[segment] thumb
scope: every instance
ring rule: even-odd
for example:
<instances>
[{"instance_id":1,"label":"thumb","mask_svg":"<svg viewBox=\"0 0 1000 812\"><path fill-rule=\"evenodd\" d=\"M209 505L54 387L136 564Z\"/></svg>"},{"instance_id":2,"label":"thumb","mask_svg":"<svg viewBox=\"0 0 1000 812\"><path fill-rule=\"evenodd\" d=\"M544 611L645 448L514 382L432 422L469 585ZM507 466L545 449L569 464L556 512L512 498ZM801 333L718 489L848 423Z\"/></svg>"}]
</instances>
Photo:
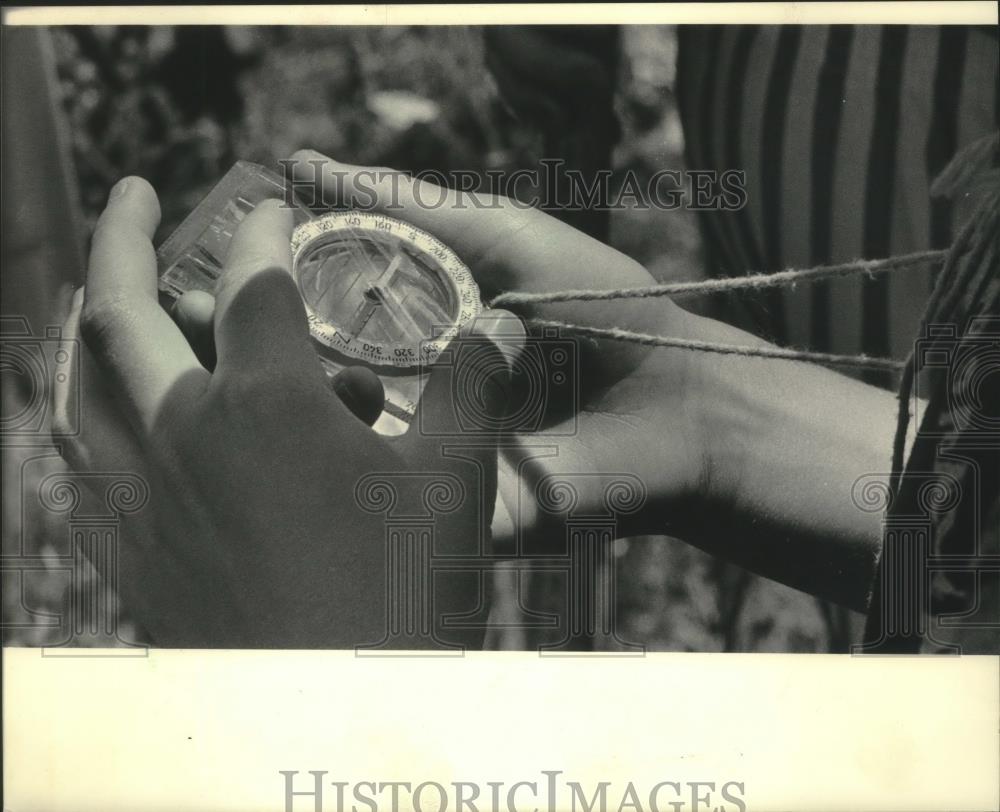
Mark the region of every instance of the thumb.
<instances>
[{"instance_id":1,"label":"thumb","mask_svg":"<svg viewBox=\"0 0 1000 812\"><path fill-rule=\"evenodd\" d=\"M525 345L525 329L520 319L508 311L486 310L445 348L434 363L409 430L400 440L404 455L413 461L428 462L446 456L459 456L487 463L494 459L497 441L503 430L511 388L511 369ZM446 450L462 446L463 451L453 454Z\"/></svg>"}]
</instances>

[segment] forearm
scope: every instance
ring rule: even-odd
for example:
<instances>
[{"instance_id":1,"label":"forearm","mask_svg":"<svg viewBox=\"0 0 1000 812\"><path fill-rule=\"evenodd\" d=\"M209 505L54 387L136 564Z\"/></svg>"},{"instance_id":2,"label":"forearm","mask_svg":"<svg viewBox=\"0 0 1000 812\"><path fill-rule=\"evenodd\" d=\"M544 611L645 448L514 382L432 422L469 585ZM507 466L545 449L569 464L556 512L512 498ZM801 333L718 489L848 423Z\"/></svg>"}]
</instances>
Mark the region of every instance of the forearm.
<instances>
[{"instance_id":1,"label":"forearm","mask_svg":"<svg viewBox=\"0 0 1000 812\"><path fill-rule=\"evenodd\" d=\"M698 360L699 392L706 449L706 477L682 533L689 542L781 582L862 611L866 608L880 545L881 514L861 510L852 499L854 484L863 475L884 476L889 468L897 404L892 394L819 366L783 360L707 354ZM713 320L691 317L692 338L729 343L759 343L744 332Z\"/></svg>"},{"instance_id":2,"label":"forearm","mask_svg":"<svg viewBox=\"0 0 1000 812\"><path fill-rule=\"evenodd\" d=\"M816 365L783 360L664 349L651 351L641 371L614 386L614 394L627 406L614 410L598 397L562 438L523 436L501 455L498 513L493 526L497 551L513 553L518 549L537 553L564 545L563 515L540 509L535 491L543 475L571 475L580 513L602 512L606 487L623 473L642 481L646 495L644 509L618 518L620 535L670 534L771 578L862 611L866 605L880 545L880 514L861 510L852 499L854 484L863 475L884 476L889 466L897 403L891 394ZM767 343L724 323L691 315L670 305L664 331L687 338L738 345ZM548 452L537 444L546 438L553 446Z\"/></svg>"}]
</instances>

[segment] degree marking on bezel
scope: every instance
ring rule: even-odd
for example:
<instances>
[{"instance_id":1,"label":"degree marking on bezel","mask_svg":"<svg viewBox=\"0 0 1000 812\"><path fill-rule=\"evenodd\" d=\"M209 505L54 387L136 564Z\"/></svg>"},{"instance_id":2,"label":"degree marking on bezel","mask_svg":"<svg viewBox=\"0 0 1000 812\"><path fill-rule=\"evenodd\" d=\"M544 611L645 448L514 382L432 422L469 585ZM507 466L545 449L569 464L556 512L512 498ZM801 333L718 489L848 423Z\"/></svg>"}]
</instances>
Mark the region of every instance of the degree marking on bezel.
<instances>
[{"instance_id":1,"label":"degree marking on bezel","mask_svg":"<svg viewBox=\"0 0 1000 812\"><path fill-rule=\"evenodd\" d=\"M319 343L353 357L377 365L405 368L433 362L461 328L481 313L483 308L479 291L470 271L455 252L438 239L422 229L386 215L369 212L346 211L329 213L301 224L294 230L291 241L293 277L297 278L298 261L317 240L335 231L373 232L381 235L388 234L411 245L430 258L443 273L445 279L454 290L459 309L455 322L434 339L421 342L421 346L412 348L414 355L401 357L396 352L402 345L372 342L368 344L390 352L366 352L340 340L337 326L320 319L308 302L304 302L309 319L310 332Z\"/></svg>"}]
</instances>

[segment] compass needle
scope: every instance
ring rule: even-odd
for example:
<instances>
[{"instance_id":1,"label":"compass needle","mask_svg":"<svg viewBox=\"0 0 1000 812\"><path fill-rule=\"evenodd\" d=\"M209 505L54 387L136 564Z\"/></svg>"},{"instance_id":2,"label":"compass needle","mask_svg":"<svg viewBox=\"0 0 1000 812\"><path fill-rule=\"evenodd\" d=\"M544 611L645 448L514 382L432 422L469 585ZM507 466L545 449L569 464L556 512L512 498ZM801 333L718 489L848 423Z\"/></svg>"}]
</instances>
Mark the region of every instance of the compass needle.
<instances>
[{"instance_id":1,"label":"compass needle","mask_svg":"<svg viewBox=\"0 0 1000 812\"><path fill-rule=\"evenodd\" d=\"M480 293L469 270L452 250L426 231L383 214L368 211L334 210L318 216L296 201L291 242L292 276L303 301L313 345L327 374L332 377L348 366L364 366L379 375L385 389L385 413L405 424L411 419L426 381L424 365L434 362L441 350L483 310ZM157 250L161 292L176 298L188 290L215 291L236 228L263 200L287 200L287 178L255 164L238 162Z\"/></svg>"},{"instance_id":2,"label":"compass needle","mask_svg":"<svg viewBox=\"0 0 1000 812\"><path fill-rule=\"evenodd\" d=\"M292 239L293 273L309 313L310 331L318 351L331 373L352 364L365 364L383 377L387 411L406 422L411 418L424 381L421 365L433 361L444 346L483 309L479 293L471 274L455 254L427 233L387 217L368 212L334 212L298 225Z\"/></svg>"}]
</instances>

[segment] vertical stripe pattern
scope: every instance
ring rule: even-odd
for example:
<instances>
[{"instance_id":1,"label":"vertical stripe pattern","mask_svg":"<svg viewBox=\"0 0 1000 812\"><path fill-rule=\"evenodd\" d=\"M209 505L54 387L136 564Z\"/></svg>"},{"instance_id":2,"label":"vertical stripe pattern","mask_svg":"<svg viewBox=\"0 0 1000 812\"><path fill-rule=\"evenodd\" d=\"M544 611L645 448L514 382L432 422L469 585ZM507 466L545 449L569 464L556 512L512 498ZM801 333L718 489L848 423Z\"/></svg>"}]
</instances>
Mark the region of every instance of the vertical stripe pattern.
<instances>
[{"instance_id":1,"label":"vertical stripe pattern","mask_svg":"<svg viewBox=\"0 0 1000 812\"><path fill-rule=\"evenodd\" d=\"M809 265L814 266L831 262L832 251L833 171L843 107L847 66L854 30L849 26L832 26L830 31L817 87L817 101L814 111L812 130L813 143L810 158L811 195L810 250ZM810 299L811 345L827 351L831 343L830 290L828 282L820 282L812 286Z\"/></svg>"},{"instance_id":2,"label":"vertical stripe pattern","mask_svg":"<svg viewBox=\"0 0 1000 812\"><path fill-rule=\"evenodd\" d=\"M677 82L690 169L745 170L748 201L744 211L702 213L710 273L720 275L871 258L947 245L969 214L970 206L929 200L929 183L960 147L998 127L997 33L996 28L872 26L681 27ZM930 270L902 276L837 280L792 293L777 291L764 300L738 302L756 315L754 328L778 341L830 352L906 355L932 282ZM895 382L884 376L878 383L891 386Z\"/></svg>"}]
</instances>

